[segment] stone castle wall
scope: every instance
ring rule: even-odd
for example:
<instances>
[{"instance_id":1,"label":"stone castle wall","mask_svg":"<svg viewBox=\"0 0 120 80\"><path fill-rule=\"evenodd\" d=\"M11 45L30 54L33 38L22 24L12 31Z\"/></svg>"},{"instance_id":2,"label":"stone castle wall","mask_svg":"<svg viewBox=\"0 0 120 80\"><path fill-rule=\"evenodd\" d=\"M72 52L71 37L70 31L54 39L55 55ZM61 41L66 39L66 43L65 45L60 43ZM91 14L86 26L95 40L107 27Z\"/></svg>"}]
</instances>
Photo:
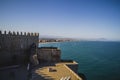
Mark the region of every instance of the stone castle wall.
<instances>
[{"instance_id":1,"label":"stone castle wall","mask_svg":"<svg viewBox=\"0 0 120 80\"><path fill-rule=\"evenodd\" d=\"M46 61L47 62L60 62L61 58L61 50L56 47L40 47L42 48L38 48L38 52L37 55L38 53L38 58L41 63L42 60L42 62Z\"/></svg>"},{"instance_id":2,"label":"stone castle wall","mask_svg":"<svg viewBox=\"0 0 120 80\"><path fill-rule=\"evenodd\" d=\"M24 62L24 61L26 57L29 53L29 49L32 44L35 43L36 45L37 46L38 46L39 36L39 34L37 33L31 33L27 32L29 33L23 32L25 33L21 32L12 32L8 31L10 32L3 31L5 32L0 31L0 66L5 64L7 65L9 63L20 63Z\"/></svg>"}]
</instances>

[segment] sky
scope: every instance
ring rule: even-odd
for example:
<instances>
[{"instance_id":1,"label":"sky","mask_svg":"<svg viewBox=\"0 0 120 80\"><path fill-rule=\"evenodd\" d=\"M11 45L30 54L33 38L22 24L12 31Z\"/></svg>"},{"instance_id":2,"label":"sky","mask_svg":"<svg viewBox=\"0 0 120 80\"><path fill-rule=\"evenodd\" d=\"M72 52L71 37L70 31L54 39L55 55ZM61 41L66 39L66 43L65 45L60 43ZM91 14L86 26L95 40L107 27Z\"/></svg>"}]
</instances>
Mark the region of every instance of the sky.
<instances>
[{"instance_id":1,"label":"sky","mask_svg":"<svg viewBox=\"0 0 120 80\"><path fill-rule=\"evenodd\" d=\"M0 0L0 30L5 31L3 30L11 31L34 32L39 32L41 36L42 35L46 35L59 36L73 38L80 38L91 39L104 38L110 40L115 40L120 41L120 1L118 0Z\"/></svg>"}]
</instances>

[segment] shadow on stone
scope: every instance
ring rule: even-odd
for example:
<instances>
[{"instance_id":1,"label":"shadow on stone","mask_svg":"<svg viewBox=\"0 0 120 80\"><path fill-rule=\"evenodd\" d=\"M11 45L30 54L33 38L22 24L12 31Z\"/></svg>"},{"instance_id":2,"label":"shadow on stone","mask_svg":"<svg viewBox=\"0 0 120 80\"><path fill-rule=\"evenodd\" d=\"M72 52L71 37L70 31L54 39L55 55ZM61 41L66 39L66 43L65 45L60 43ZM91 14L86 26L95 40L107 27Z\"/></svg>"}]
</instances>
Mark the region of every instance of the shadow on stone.
<instances>
[{"instance_id":1,"label":"shadow on stone","mask_svg":"<svg viewBox=\"0 0 120 80\"><path fill-rule=\"evenodd\" d=\"M78 74L83 80L87 80L86 76L82 73L78 73Z\"/></svg>"}]
</instances>

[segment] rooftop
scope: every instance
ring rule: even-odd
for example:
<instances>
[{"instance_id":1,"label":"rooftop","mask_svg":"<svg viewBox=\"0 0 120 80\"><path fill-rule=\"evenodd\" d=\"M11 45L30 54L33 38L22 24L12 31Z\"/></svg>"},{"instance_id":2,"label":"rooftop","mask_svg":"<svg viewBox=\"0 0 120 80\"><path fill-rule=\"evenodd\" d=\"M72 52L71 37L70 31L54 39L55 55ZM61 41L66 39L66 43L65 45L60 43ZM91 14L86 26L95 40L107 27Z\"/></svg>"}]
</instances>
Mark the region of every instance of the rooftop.
<instances>
[{"instance_id":1,"label":"rooftop","mask_svg":"<svg viewBox=\"0 0 120 80\"><path fill-rule=\"evenodd\" d=\"M48 80L62 80L66 78L66 80L81 80L83 79L79 77L75 72L70 69L67 65L69 65L78 64L75 62L63 62L55 64L55 66L47 66L39 68L37 68L33 73L35 74L33 74L34 76L33 80L39 80L43 79Z\"/></svg>"}]
</instances>

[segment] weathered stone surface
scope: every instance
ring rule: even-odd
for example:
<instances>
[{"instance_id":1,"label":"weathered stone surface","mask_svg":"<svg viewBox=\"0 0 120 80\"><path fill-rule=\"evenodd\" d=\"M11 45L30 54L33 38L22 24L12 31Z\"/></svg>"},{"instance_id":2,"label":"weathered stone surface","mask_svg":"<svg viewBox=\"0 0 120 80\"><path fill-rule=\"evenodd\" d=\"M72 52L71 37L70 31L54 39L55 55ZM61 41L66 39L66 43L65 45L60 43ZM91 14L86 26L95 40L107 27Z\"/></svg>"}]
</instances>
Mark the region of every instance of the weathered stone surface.
<instances>
[{"instance_id":1,"label":"weathered stone surface","mask_svg":"<svg viewBox=\"0 0 120 80\"><path fill-rule=\"evenodd\" d=\"M13 62L13 56L16 56L16 59L17 63L23 63L27 61L27 59L30 59L28 58L29 50L30 46L34 43L37 45L35 46L38 46L39 34L37 35L30 35L24 34L21 32L22 33L16 32L11 32L11 31L2 33L2 31L0 31L0 67L2 64L2 66L6 65L13 64L14 60Z\"/></svg>"},{"instance_id":2,"label":"weathered stone surface","mask_svg":"<svg viewBox=\"0 0 120 80\"><path fill-rule=\"evenodd\" d=\"M57 49L59 48L53 47L42 47L38 49L38 54L37 52L38 56L38 59L41 61L54 62L59 62L61 58L61 50Z\"/></svg>"}]
</instances>

